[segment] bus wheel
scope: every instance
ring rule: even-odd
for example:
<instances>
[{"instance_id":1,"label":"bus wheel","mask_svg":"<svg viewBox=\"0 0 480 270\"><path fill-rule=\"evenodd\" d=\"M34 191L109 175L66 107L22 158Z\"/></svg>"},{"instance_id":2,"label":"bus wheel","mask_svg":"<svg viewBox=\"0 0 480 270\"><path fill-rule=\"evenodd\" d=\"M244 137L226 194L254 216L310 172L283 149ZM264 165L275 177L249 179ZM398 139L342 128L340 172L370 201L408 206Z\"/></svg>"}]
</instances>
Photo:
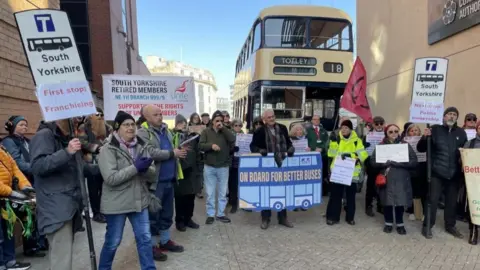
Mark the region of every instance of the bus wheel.
<instances>
[{"instance_id":1,"label":"bus wheel","mask_svg":"<svg viewBox=\"0 0 480 270\"><path fill-rule=\"evenodd\" d=\"M283 206L281 202L278 202L274 203L273 207L274 209L279 211L282 210Z\"/></svg>"},{"instance_id":2,"label":"bus wheel","mask_svg":"<svg viewBox=\"0 0 480 270\"><path fill-rule=\"evenodd\" d=\"M64 47L63 46L59 46L59 48L62 52L64 49Z\"/></svg>"},{"instance_id":3,"label":"bus wheel","mask_svg":"<svg viewBox=\"0 0 480 270\"><path fill-rule=\"evenodd\" d=\"M42 48L40 47L38 47L37 50L38 52L42 52Z\"/></svg>"},{"instance_id":4,"label":"bus wheel","mask_svg":"<svg viewBox=\"0 0 480 270\"><path fill-rule=\"evenodd\" d=\"M302 203L302 207L305 208L305 209L310 207L311 205L310 201L308 200L304 200Z\"/></svg>"}]
</instances>

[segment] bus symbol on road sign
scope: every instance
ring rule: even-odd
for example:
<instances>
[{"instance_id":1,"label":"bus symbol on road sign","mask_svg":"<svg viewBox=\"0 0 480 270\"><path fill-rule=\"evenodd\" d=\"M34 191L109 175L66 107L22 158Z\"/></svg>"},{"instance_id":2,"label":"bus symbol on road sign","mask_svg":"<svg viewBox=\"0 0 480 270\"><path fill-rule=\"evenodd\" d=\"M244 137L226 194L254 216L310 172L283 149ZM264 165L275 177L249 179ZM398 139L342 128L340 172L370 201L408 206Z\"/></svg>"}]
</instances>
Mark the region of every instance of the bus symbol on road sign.
<instances>
[{"instance_id":1,"label":"bus symbol on road sign","mask_svg":"<svg viewBox=\"0 0 480 270\"><path fill-rule=\"evenodd\" d=\"M35 18L36 25L38 32L55 32L55 26L54 26L52 18L50 14L37 14L39 15L34 15L34 20Z\"/></svg>"},{"instance_id":2,"label":"bus symbol on road sign","mask_svg":"<svg viewBox=\"0 0 480 270\"><path fill-rule=\"evenodd\" d=\"M426 71L436 71L437 69L437 60L427 60L426 63Z\"/></svg>"}]
</instances>

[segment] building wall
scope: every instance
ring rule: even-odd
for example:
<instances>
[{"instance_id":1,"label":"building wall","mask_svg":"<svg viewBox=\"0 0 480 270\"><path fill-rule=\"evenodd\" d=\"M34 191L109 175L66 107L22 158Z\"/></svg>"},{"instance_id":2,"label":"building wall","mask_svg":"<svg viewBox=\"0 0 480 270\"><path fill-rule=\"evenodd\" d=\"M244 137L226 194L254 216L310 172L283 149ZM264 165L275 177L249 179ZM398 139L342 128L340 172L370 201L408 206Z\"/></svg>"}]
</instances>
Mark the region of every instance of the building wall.
<instances>
[{"instance_id":1,"label":"building wall","mask_svg":"<svg viewBox=\"0 0 480 270\"><path fill-rule=\"evenodd\" d=\"M2 124L12 115L24 115L29 121L30 128L28 135L32 135L37 128L38 124L41 119L41 113L34 93L35 87L33 81L24 52L13 14L15 12L29 9L42 8L48 8L59 9L59 0L31 0L32 4L26 1L12 0L1 0L0 3L0 98L0 135L6 135Z\"/></svg>"},{"instance_id":2,"label":"building wall","mask_svg":"<svg viewBox=\"0 0 480 270\"><path fill-rule=\"evenodd\" d=\"M408 120L412 86L413 72L415 58L424 57L447 57L449 61L445 106L458 106L462 120L464 115L469 112L480 113L478 106L478 61L480 53L480 26L476 26L432 45L428 45L428 1L408 0L389 1L381 0L357 0L357 45L358 55L362 60L367 70L368 86L367 93L373 114L384 116L387 122L402 124Z\"/></svg>"},{"instance_id":3,"label":"building wall","mask_svg":"<svg viewBox=\"0 0 480 270\"><path fill-rule=\"evenodd\" d=\"M205 112L211 114L217 110L217 88L214 76L210 71L203 69L192 67L192 66L175 61L171 61L155 56L147 56L146 59L147 67L153 75L189 76L194 78L196 105L196 111L201 114Z\"/></svg>"}]
</instances>

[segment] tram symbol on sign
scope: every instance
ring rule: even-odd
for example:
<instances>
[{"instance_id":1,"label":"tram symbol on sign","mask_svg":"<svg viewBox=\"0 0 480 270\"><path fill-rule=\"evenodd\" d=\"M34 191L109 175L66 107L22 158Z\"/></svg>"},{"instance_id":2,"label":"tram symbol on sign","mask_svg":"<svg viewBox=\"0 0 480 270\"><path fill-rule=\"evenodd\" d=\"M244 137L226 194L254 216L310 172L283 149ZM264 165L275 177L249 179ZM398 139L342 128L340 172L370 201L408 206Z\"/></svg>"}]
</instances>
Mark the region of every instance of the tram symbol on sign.
<instances>
[{"instance_id":1,"label":"tram symbol on sign","mask_svg":"<svg viewBox=\"0 0 480 270\"><path fill-rule=\"evenodd\" d=\"M49 14L37 14L39 15L34 15L35 23L36 23L37 31L41 33L42 32L55 32L55 27L52 18L53 17Z\"/></svg>"},{"instance_id":2,"label":"tram symbol on sign","mask_svg":"<svg viewBox=\"0 0 480 270\"><path fill-rule=\"evenodd\" d=\"M417 76L416 81L423 82L433 82L435 83L443 81L445 79L443 74L433 73L420 73L422 74L417 74ZM437 70L437 60L427 60L425 66L425 71L428 72L436 72Z\"/></svg>"}]
</instances>

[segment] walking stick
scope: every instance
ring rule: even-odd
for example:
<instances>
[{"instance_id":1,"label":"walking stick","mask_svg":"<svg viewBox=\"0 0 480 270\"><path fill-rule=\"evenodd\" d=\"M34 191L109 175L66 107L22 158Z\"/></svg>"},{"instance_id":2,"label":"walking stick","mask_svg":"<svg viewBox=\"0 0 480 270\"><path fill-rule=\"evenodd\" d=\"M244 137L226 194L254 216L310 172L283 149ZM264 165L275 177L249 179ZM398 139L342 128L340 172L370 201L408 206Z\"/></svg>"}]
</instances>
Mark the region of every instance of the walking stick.
<instances>
[{"instance_id":1,"label":"walking stick","mask_svg":"<svg viewBox=\"0 0 480 270\"><path fill-rule=\"evenodd\" d=\"M83 210L85 214L85 220L88 242L90 255L91 267L92 270L97 270L96 256L95 251L92 228L89 209L89 201L85 181L83 170L83 160L81 151L77 151L75 154L75 158L77 169L78 180L80 185L82 198ZM72 120L69 120L70 130L72 138L76 137L75 127Z\"/></svg>"},{"instance_id":2,"label":"walking stick","mask_svg":"<svg viewBox=\"0 0 480 270\"><path fill-rule=\"evenodd\" d=\"M427 193L426 208L424 212L426 212L425 218L426 230L426 235L430 235L431 233L431 176L432 172L431 151L431 135L427 137L427 182L428 186ZM429 124L427 124L427 128L431 128Z\"/></svg>"}]
</instances>

